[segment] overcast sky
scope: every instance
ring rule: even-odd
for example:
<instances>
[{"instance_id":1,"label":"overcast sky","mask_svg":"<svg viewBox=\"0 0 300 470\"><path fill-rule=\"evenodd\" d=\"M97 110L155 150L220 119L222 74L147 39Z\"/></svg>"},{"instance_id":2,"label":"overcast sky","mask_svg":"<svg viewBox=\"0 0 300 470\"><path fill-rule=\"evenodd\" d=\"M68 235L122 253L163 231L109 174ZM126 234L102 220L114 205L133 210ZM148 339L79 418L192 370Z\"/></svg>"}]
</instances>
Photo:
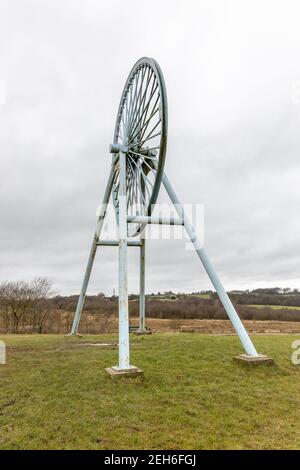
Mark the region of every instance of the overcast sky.
<instances>
[{"instance_id":1,"label":"overcast sky","mask_svg":"<svg viewBox=\"0 0 300 470\"><path fill-rule=\"evenodd\" d=\"M160 63L166 81L169 109L169 129L166 171L183 203L203 203L205 208L205 247L227 289L278 286L300 287L300 221L299 217L300 197L299 171L300 167L300 2L284 0L205 0L106 0L1 0L0 5L0 237L0 279L29 279L39 275L51 277L56 291L61 294L78 293L80 287L96 221L95 210L103 195L110 165L108 147L111 143L118 104L124 83L134 62L143 55L153 57ZM147 250L147 291L190 291L210 288L210 283L195 253L185 250L183 241L150 241ZM104 248L98 251L89 291L111 294L118 280L117 252L116 248ZM131 249L129 291L138 291L138 250Z\"/></svg>"}]
</instances>

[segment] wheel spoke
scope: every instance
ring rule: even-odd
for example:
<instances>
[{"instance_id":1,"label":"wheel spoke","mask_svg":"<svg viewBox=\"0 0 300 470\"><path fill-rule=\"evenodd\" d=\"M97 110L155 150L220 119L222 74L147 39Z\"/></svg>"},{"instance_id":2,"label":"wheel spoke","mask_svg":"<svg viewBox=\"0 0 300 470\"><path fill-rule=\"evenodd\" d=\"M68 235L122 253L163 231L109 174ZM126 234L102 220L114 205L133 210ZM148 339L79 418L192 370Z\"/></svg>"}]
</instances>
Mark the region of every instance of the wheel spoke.
<instances>
[{"instance_id":1,"label":"wheel spoke","mask_svg":"<svg viewBox=\"0 0 300 470\"><path fill-rule=\"evenodd\" d=\"M141 188L139 188L138 184L138 180L137 176L141 171L139 167L137 167L137 171L134 171L130 159L128 159L129 164L132 172L134 175L134 177L136 185L135 192L136 190L136 199L138 202L138 193L139 193ZM147 205L145 199L143 198L145 206Z\"/></svg>"},{"instance_id":2,"label":"wheel spoke","mask_svg":"<svg viewBox=\"0 0 300 470\"><path fill-rule=\"evenodd\" d=\"M145 121L149 107L149 106L154 95L158 87L158 84L154 81L152 86L152 90L151 90L149 99L148 100L147 104L144 108L141 115L140 120L143 116L143 121ZM139 123L138 121L135 125L135 126L131 132L131 136L136 129ZM155 84L155 88L153 90L153 88Z\"/></svg>"},{"instance_id":3,"label":"wheel spoke","mask_svg":"<svg viewBox=\"0 0 300 470\"><path fill-rule=\"evenodd\" d=\"M143 112L143 123L144 123L147 117L148 110L151 102L157 90L158 90L158 93L157 91L158 96L159 98L159 96L158 84L156 80L154 80L149 95L147 103L144 107Z\"/></svg>"},{"instance_id":4,"label":"wheel spoke","mask_svg":"<svg viewBox=\"0 0 300 470\"><path fill-rule=\"evenodd\" d=\"M152 71L148 73L148 76L145 89L142 97L140 102L138 112L136 112L131 120L130 127L130 136L134 132L141 118L141 108L143 107L144 110L144 104L148 88L151 80L153 76L153 72ZM154 84L155 83L155 79L154 78L153 84ZM153 89L153 85L152 86Z\"/></svg>"},{"instance_id":5,"label":"wheel spoke","mask_svg":"<svg viewBox=\"0 0 300 470\"><path fill-rule=\"evenodd\" d=\"M141 157L143 160L143 164L145 164L150 170L155 172L156 171L157 171L155 168L151 167L144 157L143 156Z\"/></svg>"},{"instance_id":6,"label":"wheel spoke","mask_svg":"<svg viewBox=\"0 0 300 470\"><path fill-rule=\"evenodd\" d=\"M139 104L140 103L141 95L143 87L144 80L146 72L146 68L147 67L143 68L141 73L140 74L141 78L139 84L139 90L135 100L134 107L132 111L132 116L130 120L130 122L128 122L128 129L130 133L130 131L132 124L132 120L136 113L137 113Z\"/></svg>"},{"instance_id":7,"label":"wheel spoke","mask_svg":"<svg viewBox=\"0 0 300 470\"><path fill-rule=\"evenodd\" d=\"M152 118L159 110L159 108L155 108L157 109L153 112L152 113L145 123L141 126L135 135L130 137L130 140L134 140L134 139L141 131L141 138L142 138L147 128L149 123ZM146 125L146 127L142 132L142 130Z\"/></svg>"},{"instance_id":8,"label":"wheel spoke","mask_svg":"<svg viewBox=\"0 0 300 470\"><path fill-rule=\"evenodd\" d=\"M129 156L129 157L134 164L135 164L138 169L140 169L143 179L149 183L152 188L153 188L153 184L144 173L141 166L140 166L139 162L137 163L135 162L133 158Z\"/></svg>"},{"instance_id":9,"label":"wheel spoke","mask_svg":"<svg viewBox=\"0 0 300 470\"><path fill-rule=\"evenodd\" d=\"M131 196L131 207L132 205L133 198L132 194L134 190L133 180L134 180L135 173L133 169L129 160L128 158L127 160L130 166L129 171L130 171L132 176L131 180L131 184L129 189L129 193ZM128 208L129 204L129 199L128 201L127 206Z\"/></svg>"},{"instance_id":10,"label":"wheel spoke","mask_svg":"<svg viewBox=\"0 0 300 470\"><path fill-rule=\"evenodd\" d=\"M129 150L130 155L131 154L135 154L134 155L142 157L148 160L156 161L157 163L157 158L155 157L148 156L141 153L135 152L137 151ZM156 149L154 148L150 149L148 150L151 150Z\"/></svg>"},{"instance_id":11,"label":"wheel spoke","mask_svg":"<svg viewBox=\"0 0 300 470\"><path fill-rule=\"evenodd\" d=\"M156 108L159 98L159 96L158 96L153 106L150 114L150 118L148 119L147 120L147 124L140 136L141 140L144 137L145 133L150 122L152 117L158 112L159 112L159 106ZM143 126L144 128L144 123Z\"/></svg>"},{"instance_id":12,"label":"wheel spoke","mask_svg":"<svg viewBox=\"0 0 300 470\"><path fill-rule=\"evenodd\" d=\"M148 76L145 88L141 99L138 107L138 111L136 114L136 116L138 120L139 123L141 119L141 114L144 107L144 103L147 95L148 88L152 78L153 78L153 72L149 67L148 72ZM131 130L134 124L134 121L130 129L130 134L132 133ZM154 83L155 81L155 76L153 81Z\"/></svg>"},{"instance_id":13,"label":"wheel spoke","mask_svg":"<svg viewBox=\"0 0 300 470\"><path fill-rule=\"evenodd\" d=\"M150 134L148 134L147 138L144 139L134 144L135 145L139 146L141 147L145 142L158 136L161 135L161 132L159 132L151 136L150 135L152 132L152 130ZM128 147L129 149L130 152L132 150L130 150L133 145L132 145ZM158 124L159 123L157 123L156 128Z\"/></svg>"}]
</instances>

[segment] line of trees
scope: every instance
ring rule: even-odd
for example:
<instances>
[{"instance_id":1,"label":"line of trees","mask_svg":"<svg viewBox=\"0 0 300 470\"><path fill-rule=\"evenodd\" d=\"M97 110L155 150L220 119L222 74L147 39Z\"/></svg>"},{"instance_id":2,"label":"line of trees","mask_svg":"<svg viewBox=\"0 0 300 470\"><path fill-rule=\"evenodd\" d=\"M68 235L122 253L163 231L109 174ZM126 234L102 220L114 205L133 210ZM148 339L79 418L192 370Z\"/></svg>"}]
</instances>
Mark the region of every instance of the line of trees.
<instances>
[{"instance_id":1,"label":"line of trees","mask_svg":"<svg viewBox=\"0 0 300 470\"><path fill-rule=\"evenodd\" d=\"M29 282L21 281L5 281L0 284L0 316L5 329L14 333L18 333L21 324L26 324L35 332L42 333L45 322L51 310L50 300L51 294L51 282L48 278L42 277L36 277L33 281Z\"/></svg>"},{"instance_id":2,"label":"line of trees","mask_svg":"<svg viewBox=\"0 0 300 470\"><path fill-rule=\"evenodd\" d=\"M78 295L65 296L55 295L51 291L51 281L44 277L37 277L32 282L19 281L11 282L7 281L0 283L0 331L16 333L66 333L70 331L71 326L78 299ZM190 294L175 294L171 291L146 296L146 318L175 319L227 319L227 315L216 294L210 291L204 293L210 296L201 296L202 292ZM291 308L286 310L285 305L300 306L300 292L280 293L274 288L272 294L268 292L231 292L230 296L236 307L242 319L253 320L296 321L300 323L300 310ZM108 332L115 326L118 313L118 300L116 296L106 297L102 292L97 295L90 295L86 297L84 310L81 325L82 331L93 333ZM137 324L137 318L139 311L139 301L137 295L131 295L129 304L130 316L133 322ZM269 305L283 305L281 309L272 309ZM250 304L260 304L261 308L254 308Z\"/></svg>"}]
</instances>

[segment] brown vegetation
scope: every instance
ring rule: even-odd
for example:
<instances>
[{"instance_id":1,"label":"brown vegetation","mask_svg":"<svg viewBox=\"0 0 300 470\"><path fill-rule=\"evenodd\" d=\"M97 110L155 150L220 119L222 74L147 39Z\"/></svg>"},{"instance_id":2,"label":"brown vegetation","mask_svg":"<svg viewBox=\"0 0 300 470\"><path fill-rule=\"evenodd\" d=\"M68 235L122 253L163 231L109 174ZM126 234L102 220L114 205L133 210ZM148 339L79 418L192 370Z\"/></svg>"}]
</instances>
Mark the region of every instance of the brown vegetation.
<instances>
[{"instance_id":1,"label":"brown vegetation","mask_svg":"<svg viewBox=\"0 0 300 470\"><path fill-rule=\"evenodd\" d=\"M68 333L70 330L78 296L60 296L50 297L51 282L45 278L37 278L30 283L21 282L5 282L0 285L0 332L53 333ZM227 316L222 305L214 293L175 294L170 292L167 293L147 296L146 305L146 313L150 328L154 324L159 325L158 329L165 328L178 332L182 326L197 321L202 321L201 328L207 329L204 325L204 321L219 321L215 328L219 333L219 327L227 325ZM254 291L230 294L240 316L244 321L267 322L289 322L298 326L292 328L300 329L300 310L296 308L300 305L300 296L298 292L282 293L263 290L263 292ZM81 322L80 329L81 333L105 333L117 331L118 298L114 296L108 297L102 294L91 296L87 296ZM130 295L129 303L131 323L137 326L139 306L138 296ZM262 306L266 301L273 305L279 305L283 298L289 304L294 304L295 308L278 308L274 309L268 306ZM255 302L262 307L258 309L245 304L246 301ZM263 330L273 329L266 324ZM293 300L287 301L287 296ZM274 330L283 331L277 327Z\"/></svg>"},{"instance_id":2,"label":"brown vegetation","mask_svg":"<svg viewBox=\"0 0 300 470\"><path fill-rule=\"evenodd\" d=\"M29 329L33 332L42 333L43 327L50 312L51 308L49 301L51 283L47 278L38 277L29 283L24 281L6 282L0 283L0 318L2 321L2 327L7 332L18 333L21 327L24 332L24 328Z\"/></svg>"}]
</instances>

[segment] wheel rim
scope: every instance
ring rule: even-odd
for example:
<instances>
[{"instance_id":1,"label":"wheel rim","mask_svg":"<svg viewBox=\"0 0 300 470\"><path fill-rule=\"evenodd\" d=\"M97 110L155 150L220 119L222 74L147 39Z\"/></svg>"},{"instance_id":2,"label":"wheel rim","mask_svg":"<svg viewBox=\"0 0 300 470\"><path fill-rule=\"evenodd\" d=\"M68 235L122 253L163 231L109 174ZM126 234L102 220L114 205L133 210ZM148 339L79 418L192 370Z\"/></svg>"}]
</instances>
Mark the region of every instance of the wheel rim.
<instances>
[{"instance_id":1,"label":"wheel rim","mask_svg":"<svg viewBox=\"0 0 300 470\"><path fill-rule=\"evenodd\" d=\"M166 91L163 77L160 67L154 59L142 58L134 66L129 75L124 88L119 107L114 136L114 142L116 146L121 145L126 155L127 206L128 216L145 215L151 215L157 198L162 178L166 151L167 137L167 102ZM117 221L119 217L118 211L119 203L119 164L117 158L114 169L113 198ZM135 236L142 232L144 225L136 223L128 223L128 236Z\"/></svg>"}]
</instances>

